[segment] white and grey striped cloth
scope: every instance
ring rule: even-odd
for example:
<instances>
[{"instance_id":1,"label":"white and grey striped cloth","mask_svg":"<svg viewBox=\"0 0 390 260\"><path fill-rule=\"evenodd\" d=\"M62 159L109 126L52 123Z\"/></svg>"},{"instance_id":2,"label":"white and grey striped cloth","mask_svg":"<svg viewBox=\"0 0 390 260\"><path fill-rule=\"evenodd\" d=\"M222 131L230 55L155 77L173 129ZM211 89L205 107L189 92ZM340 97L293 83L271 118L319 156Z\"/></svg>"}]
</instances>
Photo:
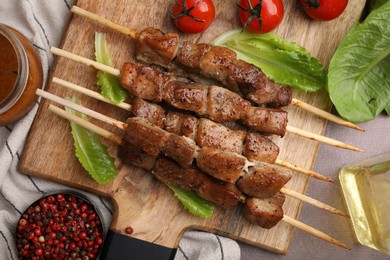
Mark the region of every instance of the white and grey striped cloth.
<instances>
[{"instance_id":1,"label":"white and grey striped cloth","mask_svg":"<svg viewBox=\"0 0 390 260\"><path fill-rule=\"evenodd\" d=\"M48 193L69 190L71 188L58 184L18 173L17 167L27 134L39 105L39 100L30 113L17 123L0 128L0 255L0 259L18 259L14 236L18 220L22 212L33 202ZM53 0L49 1L29 0L0 0L0 22L8 25L18 30L32 42L42 61L45 80L47 76L54 58L49 50L50 46L58 46L66 23L69 17L73 0ZM240 259L240 250L238 244L232 240L207 233L191 231L186 233L181 241L177 252L176 259L218 259L233 260ZM104 199L87 193L83 193L94 204L100 209L105 226L109 226L113 212L110 203Z\"/></svg>"}]
</instances>

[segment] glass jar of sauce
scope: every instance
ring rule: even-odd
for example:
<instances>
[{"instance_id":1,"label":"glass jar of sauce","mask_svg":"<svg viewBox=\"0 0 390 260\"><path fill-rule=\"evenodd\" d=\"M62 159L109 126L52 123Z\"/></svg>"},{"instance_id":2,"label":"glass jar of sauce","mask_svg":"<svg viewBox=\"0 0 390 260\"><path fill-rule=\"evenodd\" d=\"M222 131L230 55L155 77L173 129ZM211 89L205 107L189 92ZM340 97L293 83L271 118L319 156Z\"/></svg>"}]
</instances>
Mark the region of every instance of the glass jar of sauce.
<instances>
[{"instance_id":1,"label":"glass jar of sauce","mask_svg":"<svg viewBox=\"0 0 390 260\"><path fill-rule=\"evenodd\" d=\"M27 114L34 104L37 98L35 94L35 90L41 87L43 82L43 76L42 67L40 60L31 43L18 31L4 24L0 24L0 126L2 126L15 122Z\"/></svg>"}]
</instances>

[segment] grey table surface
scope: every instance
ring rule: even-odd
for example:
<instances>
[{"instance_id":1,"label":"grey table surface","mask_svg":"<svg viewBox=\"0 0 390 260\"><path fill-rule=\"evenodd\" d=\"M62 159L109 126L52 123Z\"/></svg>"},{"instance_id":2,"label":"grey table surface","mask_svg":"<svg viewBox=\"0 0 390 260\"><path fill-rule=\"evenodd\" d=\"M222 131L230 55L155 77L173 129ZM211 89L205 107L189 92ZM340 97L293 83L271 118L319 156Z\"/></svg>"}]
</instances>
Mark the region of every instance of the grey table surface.
<instances>
[{"instance_id":1,"label":"grey table surface","mask_svg":"<svg viewBox=\"0 0 390 260\"><path fill-rule=\"evenodd\" d=\"M339 171L343 166L374 157L381 154L390 152L390 117L385 115L381 115L374 120L359 125L366 129L365 133L336 125L332 123L328 123L325 133L326 136L336 139L355 146L365 150L365 152L361 153L336 148L326 145L321 145L315 165L314 170L327 176L336 181L333 184L320 181L314 179L310 180L307 195L318 199L337 208L347 211L343 198L338 175ZM241 255L243 260L249 259L253 260L262 259L280 259L284 260L291 259L382 259L390 259L390 256L365 246L360 245L355 237L351 222L349 219L330 214L309 205L303 205L299 220L327 233L328 234L351 247L351 251L343 249L316 238L300 230L295 230L287 255L279 255L251 246L240 243L241 251Z\"/></svg>"}]
</instances>

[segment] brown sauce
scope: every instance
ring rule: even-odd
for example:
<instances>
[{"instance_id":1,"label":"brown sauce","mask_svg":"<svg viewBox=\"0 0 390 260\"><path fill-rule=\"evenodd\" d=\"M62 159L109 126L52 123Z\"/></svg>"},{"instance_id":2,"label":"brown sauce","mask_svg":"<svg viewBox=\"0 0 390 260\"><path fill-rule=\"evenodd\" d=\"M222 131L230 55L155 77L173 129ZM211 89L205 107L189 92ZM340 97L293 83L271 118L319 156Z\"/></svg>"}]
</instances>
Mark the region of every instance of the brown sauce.
<instances>
[{"instance_id":1,"label":"brown sauce","mask_svg":"<svg viewBox=\"0 0 390 260\"><path fill-rule=\"evenodd\" d=\"M18 62L17 57L15 51L13 47L6 37L0 34L0 103L2 102L10 96L14 88L17 77L18 69Z\"/></svg>"},{"instance_id":2,"label":"brown sauce","mask_svg":"<svg viewBox=\"0 0 390 260\"><path fill-rule=\"evenodd\" d=\"M1 23L0 26L0 30L6 34L0 34L0 64L3 64L0 69L1 74L0 81L0 109L5 103L10 107L6 110L0 112L0 126L6 125L15 122L28 113L35 103L37 96L35 92L36 89L41 87L43 82L43 75L42 68L39 57L35 51L32 45L21 33L14 29ZM14 35L12 36L17 39L19 43L9 43L5 37L3 36L8 34ZM14 89L16 90L11 94L16 96L16 100L9 101L7 98ZM16 53L19 53L20 57L24 57L15 62L12 55L16 55ZM12 45L15 50L13 54L7 42ZM19 76L16 83L16 76L14 72ZM3 57L6 57L7 61L3 61ZM6 46L2 44L6 42ZM4 55L6 54L11 56Z\"/></svg>"}]
</instances>

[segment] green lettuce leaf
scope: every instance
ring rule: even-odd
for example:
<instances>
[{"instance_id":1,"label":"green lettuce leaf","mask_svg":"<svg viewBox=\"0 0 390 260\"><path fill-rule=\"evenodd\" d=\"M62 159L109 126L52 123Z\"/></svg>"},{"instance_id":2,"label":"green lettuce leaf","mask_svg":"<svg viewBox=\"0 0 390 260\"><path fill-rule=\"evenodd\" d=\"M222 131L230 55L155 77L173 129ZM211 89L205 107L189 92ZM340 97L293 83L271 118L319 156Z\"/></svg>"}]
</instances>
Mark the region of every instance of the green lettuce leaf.
<instances>
[{"instance_id":1,"label":"green lettuce leaf","mask_svg":"<svg viewBox=\"0 0 390 260\"><path fill-rule=\"evenodd\" d=\"M345 119L352 122L365 122L373 119L385 109L389 113L390 96L390 0L387 3L371 12L363 22L354 26L348 33L339 46L331 60L329 66L327 87L330 97L338 112Z\"/></svg>"},{"instance_id":2,"label":"green lettuce leaf","mask_svg":"<svg viewBox=\"0 0 390 260\"><path fill-rule=\"evenodd\" d=\"M100 141L99 137L94 133L71 121L72 135L74 139L75 151L76 156L84 168L92 177L96 181L100 184L104 184L110 181L116 177L117 173L113 158L108 155L107 148ZM83 114L73 110L67 107L66 110L83 119L87 121L88 120L87 116ZM81 101L73 97L69 100L80 105Z\"/></svg>"},{"instance_id":3,"label":"green lettuce leaf","mask_svg":"<svg viewBox=\"0 0 390 260\"><path fill-rule=\"evenodd\" d=\"M236 52L238 58L258 66L267 76L278 84L285 85L298 89L305 92L313 92L322 88L326 83L326 73L323 66L319 60L313 57L302 47L292 42L287 41L273 33L263 34L257 34L246 31L241 33L241 29L235 29L224 33L212 42L213 45L224 46L229 48Z\"/></svg>"},{"instance_id":4,"label":"green lettuce leaf","mask_svg":"<svg viewBox=\"0 0 390 260\"><path fill-rule=\"evenodd\" d=\"M198 196L195 192L191 191L185 190L179 187L171 185L168 185L169 188L174 191L175 196L179 199L185 208L192 214L199 217L203 218L207 218L213 215L214 209L215 208L214 204L203 199Z\"/></svg>"},{"instance_id":5,"label":"green lettuce leaf","mask_svg":"<svg viewBox=\"0 0 390 260\"><path fill-rule=\"evenodd\" d=\"M125 89L121 87L120 82L118 77L105 72L99 71L97 73L97 84L101 90L101 94L106 98L116 103L124 102L128 97L128 93ZM96 31L95 36L95 56L97 62L102 63L114 68L111 56L108 50L105 34Z\"/></svg>"}]
</instances>

